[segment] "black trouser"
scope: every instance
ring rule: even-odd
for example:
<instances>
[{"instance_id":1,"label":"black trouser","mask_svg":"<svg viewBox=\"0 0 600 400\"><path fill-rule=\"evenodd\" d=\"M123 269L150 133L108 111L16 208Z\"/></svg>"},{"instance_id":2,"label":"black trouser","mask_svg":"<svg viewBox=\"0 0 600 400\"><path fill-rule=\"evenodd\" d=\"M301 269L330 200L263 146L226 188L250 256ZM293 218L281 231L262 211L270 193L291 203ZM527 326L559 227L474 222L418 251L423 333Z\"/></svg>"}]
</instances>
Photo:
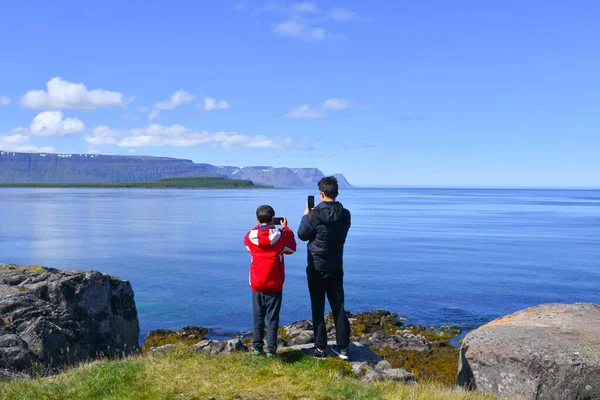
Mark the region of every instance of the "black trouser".
<instances>
[{"instance_id":1,"label":"black trouser","mask_svg":"<svg viewBox=\"0 0 600 400\"><path fill-rule=\"evenodd\" d=\"M345 311L344 304L343 271L328 273L323 273L310 267L307 270L308 285L310 294L315 342L316 347L327 347L327 331L324 317L325 303L325 297L326 295L331 307L335 325L337 345L341 348L345 348L349 345L350 325Z\"/></svg>"},{"instance_id":2,"label":"black trouser","mask_svg":"<svg viewBox=\"0 0 600 400\"><path fill-rule=\"evenodd\" d=\"M270 353L275 353L277 349L277 336L279 325L279 317L282 300L282 292L269 293L265 292L253 292L253 312L254 316L253 333L253 347L259 350L263 349L265 325L265 316L267 321L267 348Z\"/></svg>"}]
</instances>

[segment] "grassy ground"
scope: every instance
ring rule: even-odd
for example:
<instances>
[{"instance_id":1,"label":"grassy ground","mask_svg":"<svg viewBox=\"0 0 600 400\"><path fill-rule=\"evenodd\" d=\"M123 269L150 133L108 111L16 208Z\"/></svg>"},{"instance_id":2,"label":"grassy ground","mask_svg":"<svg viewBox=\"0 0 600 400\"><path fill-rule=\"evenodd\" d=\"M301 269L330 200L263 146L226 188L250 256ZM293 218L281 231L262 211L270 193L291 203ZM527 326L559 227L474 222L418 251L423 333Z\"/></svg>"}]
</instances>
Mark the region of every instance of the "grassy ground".
<instances>
[{"instance_id":1,"label":"grassy ground","mask_svg":"<svg viewBox=\"0 0 600 400\"><path fill-rule=\"evenodd\" d=\"M352 376L348 364L336 359L318 360L295 353L288 353L278 360L274 360L241 353L224 356L208 356L180 348L175 351L154 357L140 356L122 360L109 361L105 360L84 364L53 377L24 380L14 380L0 383L0 398L8 400L25 399L69 400L90 399L98 400L119 399L161 400L166 399L385 399L472 400L494 399L494 397L464 391L435 384L406 385L392 382L362 383Z\"/></svg>"}]
</instances>

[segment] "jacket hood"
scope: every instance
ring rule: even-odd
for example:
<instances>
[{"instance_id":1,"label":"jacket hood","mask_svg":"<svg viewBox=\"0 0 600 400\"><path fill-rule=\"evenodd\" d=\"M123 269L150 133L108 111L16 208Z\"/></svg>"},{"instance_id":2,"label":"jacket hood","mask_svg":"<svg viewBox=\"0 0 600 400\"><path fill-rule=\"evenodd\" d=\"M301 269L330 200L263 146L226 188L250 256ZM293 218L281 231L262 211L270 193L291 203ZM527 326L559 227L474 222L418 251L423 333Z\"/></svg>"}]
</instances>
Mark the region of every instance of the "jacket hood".
<instances>
[{"instance_id":1,"label":"jacket hood","mask_svg":"<svg viewBox=\"0 0 600 400\"><path fill-rule=\"evenodd\" d=\"M340 221L344 218L344 206L339 202L335 201L333 202L323 202L316 206L313 211L320 221L327 224L331 224Z\"/></svg>"},{"instance_id":2,"label":"jacket hood","mask_svg":"<svg viewBox=\"0 0 600 400\"><path fill-rule=\"evenodd\" d=\"M273 226L258 225L249 232L249 240L255 245L263 249L267 249L274 245L281 237L281 230Z\"/></svg>"}]
</instances>

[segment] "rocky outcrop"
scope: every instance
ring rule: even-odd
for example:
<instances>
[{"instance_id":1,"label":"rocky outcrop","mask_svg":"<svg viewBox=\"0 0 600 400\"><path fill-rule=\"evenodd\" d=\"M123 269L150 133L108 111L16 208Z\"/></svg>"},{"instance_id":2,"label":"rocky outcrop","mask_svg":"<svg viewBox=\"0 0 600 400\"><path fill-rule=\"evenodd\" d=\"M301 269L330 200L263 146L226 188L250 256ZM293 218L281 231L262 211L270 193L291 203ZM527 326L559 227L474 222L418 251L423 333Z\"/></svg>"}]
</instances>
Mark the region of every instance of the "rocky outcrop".
<instances>
[{"instance_id":1,"label":"rocky outcrop","mask_svg":"<svg viewBox=\"0 0 600 400\"><path fill-rule=\"evenodd\" d=\"M223 341L209 340L203 340L192 346L189 349L207 354L217 355L215 354L229 354L233 352L243 351L247 351L247 348L242 342L240 338Z\"/></svg>"},{"instance_id":2,"label":"rocky outcrop","mask_svg":"<svg viewBox=\"0 0 600 400\"><path fill-rule=\"evenodd\" d=\"M515 396L530 399L582 400L600 399L600 304L586 303L574 304L550 304L529 308L493 321L469 333L464 340L460 353L459 376L458 383L463 386L500 396Z\"/></svg>"},{"instance_id":3,"label":"rocky outcrop","mask_svg":"<svg viewBox=\"0 0 600 400\"><path fill-rule=\"evenodd\" d=\"M308 344L314 342L313 326L311 321L307 320L301 320L303 321L298 321L280 328L280 333L279 337L281 337L284 346L291 346Z\"/></svg>"},{"instance_id":4,"label":"rocky outcrop","mask_svg":"<svg viewBox=\"0 0 600 400\"><path fill-rule=\"evenodd\" d=\"M94 271L61 271L54 269L0 264L0 368L4 376L29 371L35 368L47 370L101 356L125 355L138 351L139 325L132 287L128 281Z\"/></svg>"},{"instance_id":5,"label":"rocky outcrop","mask_svg":"<svg viewBox=\"0 0 600 400\"><path fill-rule=\"evenodd\" d=\"M413 334L409 332L404 332L399 330L391 335L384 331L378 331L371 335L364 338L361 342L363 344L379 350L386 348L394 350L420 351L429 351L431 347L430 343L422 336Z\"/></svg>"},{"instance_id":6,"label":"rocky outcrop","mask_svg":"<svg viewBox=\"0 0 600 400\"><path fill-rule=\"evenodd\" d=\"M203 336L211 331L206 328L194 326L188 326L176 332L168 329L160 329L149 332L145 338L142 348L143 352L153 355L165 353L177 347L183 347L195 351L207 354L215 355L220 354L227 354L238 351L247 351L248 349L242 342L240 338L222 341L207 339Z\"/></svg>"},{"instance_id":7,"label":"rocky outcrop","mask_svg":"<svg viewBox=\"0 0 600 400\"><path fill-rule=\"evenodd\" d=\"M461 331L451 326L429 327L404 325L405 319L399 318L397 314L383 310L352 314L347 312L351 326L351 342L349 350L350 362L357 376L365 380L394 380L408 382L419 380L435 381L446 384L455 384L458 360L458 349L449 345L449 340ZM242 342L237 339L226 341L210 340L204 336L210 332L207 328L188 327L176 332L171 330L158 330L150 332L144 341L143 350L151 355L164 353L176 348L186 348L208 354L224 354L236 351L246 351L251 348L252 339L246 334L240 334L246 339ZM278 342L278 352L285 359L298 357L297 351L309 357L314 347L313 338L313 326L311 320L303 320L279 327ZM325 350L327 356L337 358L332 349L335 344L335 331L331 314L326 316L329 347ZM384 358L386 362L375 368Z\"/></svg>"},{"instance_id":8,"label":"rocky outcrop","mask_svg":"<svg viewBox=\"0 0 600 400\"><path fill-rule=\"evenodd\" d=\"M400 368L393 368L391 364L387 361L384 360L377 363L361 362L352 362L351 366L353 373L363 381L368 382L389 380L390 381L396 381L406 383L416 383L417 381L416 377L412 374Z\"/></svg>"}]
</instances>

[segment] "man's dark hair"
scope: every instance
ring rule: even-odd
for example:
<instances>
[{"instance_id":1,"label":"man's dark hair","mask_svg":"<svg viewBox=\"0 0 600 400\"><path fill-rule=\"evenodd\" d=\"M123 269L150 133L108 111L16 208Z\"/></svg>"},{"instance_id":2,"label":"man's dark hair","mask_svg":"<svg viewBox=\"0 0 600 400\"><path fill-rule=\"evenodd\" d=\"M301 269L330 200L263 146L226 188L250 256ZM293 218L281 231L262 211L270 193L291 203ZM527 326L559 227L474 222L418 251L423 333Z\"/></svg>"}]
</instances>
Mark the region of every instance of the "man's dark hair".
<instances>
[{"instance_id":1,"label":"man's dark hair","mask_svg":"<svg viewBox=\"0 0 600 400\"><path fill-rule=\"evenodd\" d=\"M338 186L338 182L336 178L332 176L326 177L321 179L318 184L319 191L324 193L328 198L334 199L339 195Z\"/></svg>"},{"instance_id":2,"label":"man's dark hair","mask_svg":"<svg viewBox=\"0 0 600 400\"><path fill-rule=\"evenodd\" d=\"M275 215L275 211L274 210L271 206L267 205L263 205L259 207L258 207L256 211L256 215L259 222L262 223L270 223Z\"/></svg>"}]
</instances>

